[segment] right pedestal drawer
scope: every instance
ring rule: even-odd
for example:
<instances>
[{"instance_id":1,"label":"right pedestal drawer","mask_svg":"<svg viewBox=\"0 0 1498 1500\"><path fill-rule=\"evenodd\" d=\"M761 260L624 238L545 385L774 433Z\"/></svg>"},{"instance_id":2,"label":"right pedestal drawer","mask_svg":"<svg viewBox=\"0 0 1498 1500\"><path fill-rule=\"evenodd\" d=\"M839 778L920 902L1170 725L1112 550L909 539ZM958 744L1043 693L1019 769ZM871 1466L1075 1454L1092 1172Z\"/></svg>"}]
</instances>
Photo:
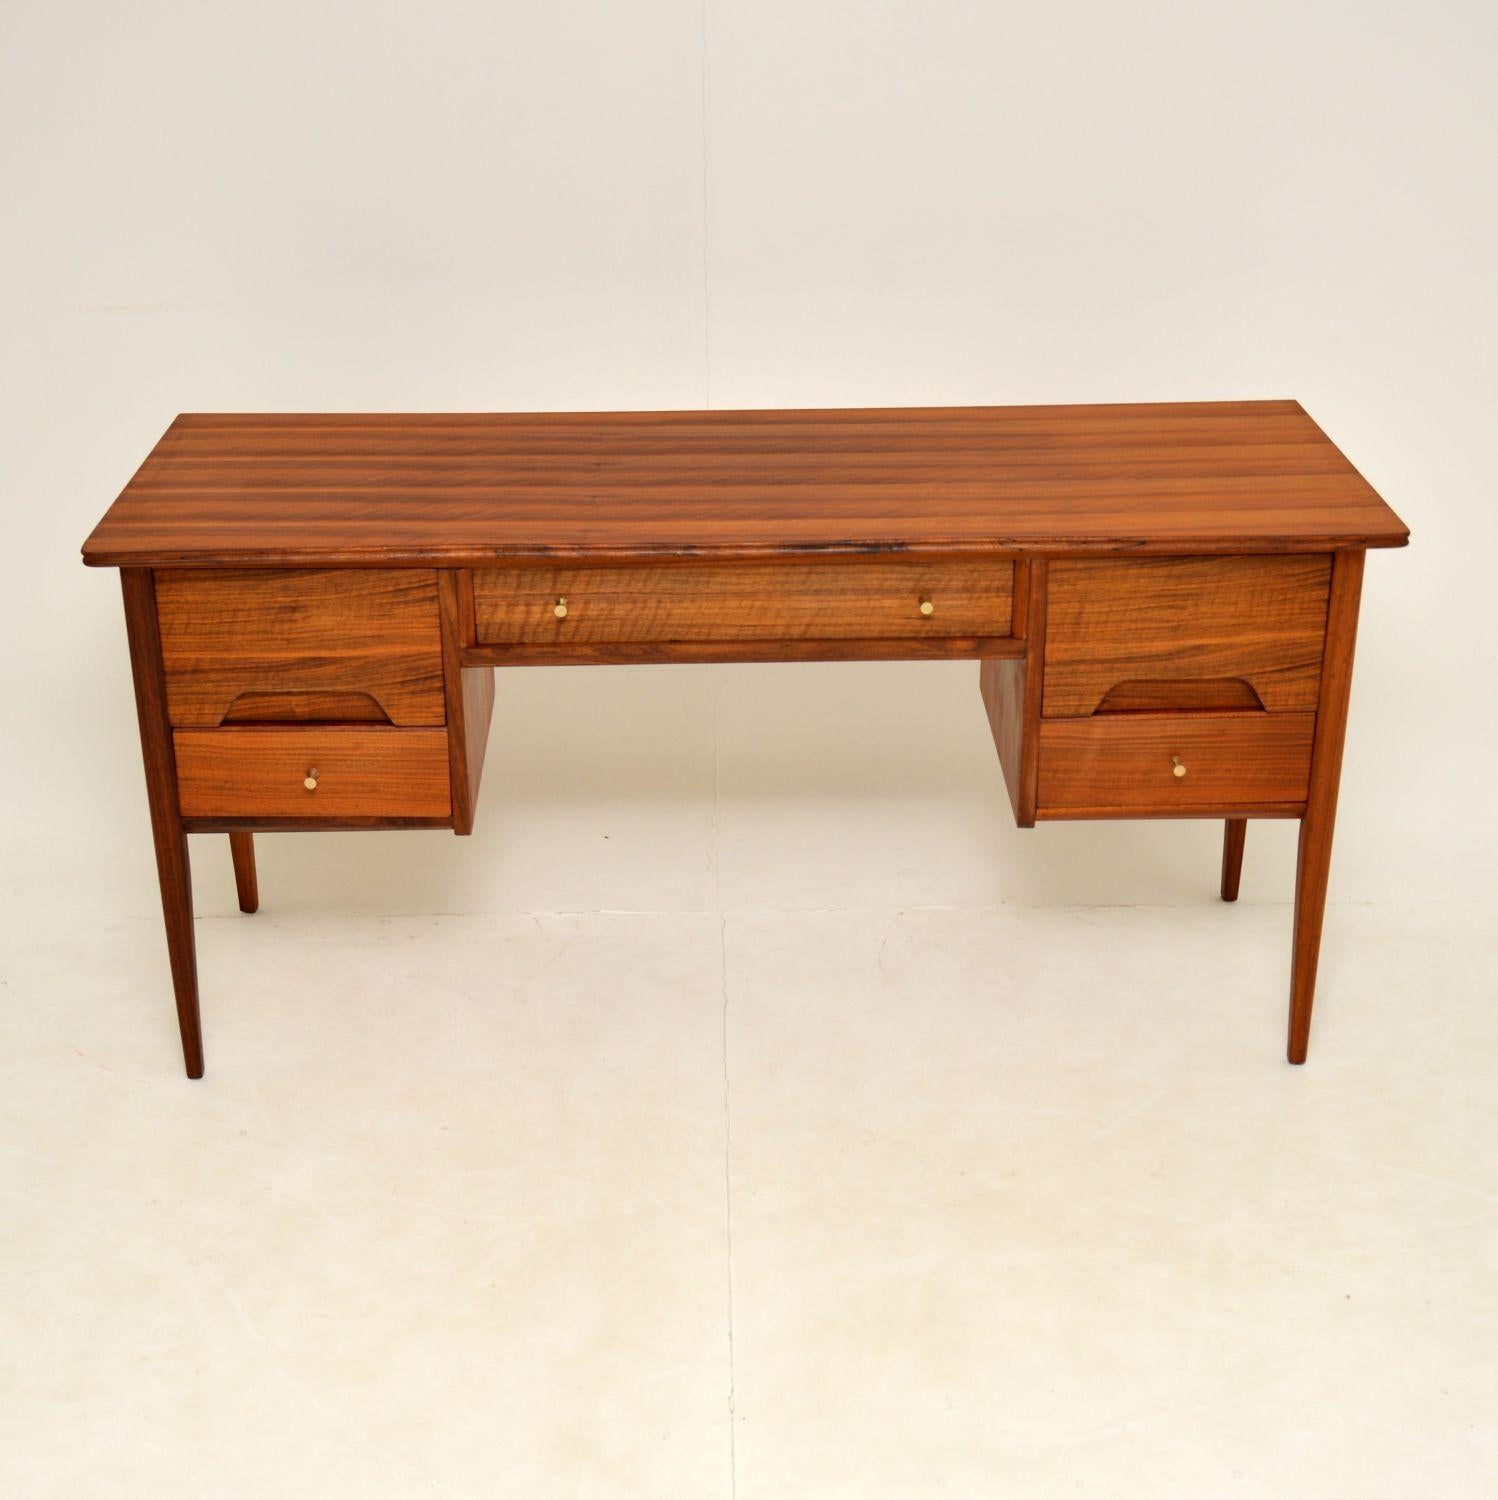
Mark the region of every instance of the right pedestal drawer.
<instances>
[{"instance_id":1,"label":"right pedestal drawer","mask_svg":"<svg viewBox=\"0 0 1498 1500\"><path fill-rule=\"evenodd\" d=\"M1316 709L1327 615L1331 560L1328 555L1072 560L1052 563L1048 578L1043 715L1048 719L1090 716L1118 701L1137 702L1152 695L1163 708L1173 693L1206 708L1251 705L1272 712Z\"/></svg>"},{"instance_id":2,"label":"right pedestal drawer","mask_svg":"<svg viewBox=\"0 0 1498 1500\"><path fill-rule=\"evenodd\" d=\"M1043 819L1120 816L1222 816L1236 813L1295 814L1307 796L1315 717L1309 712L1280 713L1250 712L1227 714L1144 713L1042 721L1040 728L1036 817Z\"/></svg>"}]
</instances>

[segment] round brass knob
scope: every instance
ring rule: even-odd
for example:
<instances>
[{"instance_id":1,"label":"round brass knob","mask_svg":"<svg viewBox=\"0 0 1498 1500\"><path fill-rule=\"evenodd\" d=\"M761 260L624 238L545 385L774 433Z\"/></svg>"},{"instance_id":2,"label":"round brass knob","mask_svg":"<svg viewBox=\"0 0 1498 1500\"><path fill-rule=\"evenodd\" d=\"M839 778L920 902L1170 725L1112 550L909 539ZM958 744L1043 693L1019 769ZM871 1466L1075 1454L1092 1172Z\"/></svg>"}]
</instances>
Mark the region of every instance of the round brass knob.
<instances>
[{"instance_id":1,"label":"round brass knob","mask_svg":"<svg viewBox=\"0 0 1498 1500\"><path fill-rule=\"evenodd\" d=\"M319 770L315 768L311 768L304 779L303 786L310 792L317 790L320 773Z\"/></svg>"},{"instance_id":2,"label":"round brass knob","mask_svg":"<svg viewBox=\"0 0 1498 1500\"><path fill-rule=\"evenodd\" d=\"M921 615L930 617L934 612L934 602L928 597L923 597L920 602L919 609Z\"/></svg>"},{"instance_id":3,"label":"round brass knob","mask_svg":"<svg viewBox=\"0 0 1498 1500\"><path fill-rule=\"evenodd\" d=\"M565 596L561 596L557 600L553 610L554 616L559 619L563 619L567 617L568 613L567 601Z\"/></svg>"},{"instance_id":4,"label":"round brass knob","mask_svg":"<svg viewBox=\"0 0 1498 1500\"><path fill-rule=\"evenodd\" d=\"M1177 779L1185 777L1187 773L1187 768L1178 756L1172 756L1172 774Z\"/></svg>"}]
</instances>

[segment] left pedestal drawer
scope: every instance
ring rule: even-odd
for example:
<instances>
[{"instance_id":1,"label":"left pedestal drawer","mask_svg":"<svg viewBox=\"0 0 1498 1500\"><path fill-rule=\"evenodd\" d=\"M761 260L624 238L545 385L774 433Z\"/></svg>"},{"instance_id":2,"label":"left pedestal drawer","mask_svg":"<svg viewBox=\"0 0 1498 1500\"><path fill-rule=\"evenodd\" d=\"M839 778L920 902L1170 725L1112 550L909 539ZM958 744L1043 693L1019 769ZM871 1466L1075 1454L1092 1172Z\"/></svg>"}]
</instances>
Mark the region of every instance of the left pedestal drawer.
<instances>
[{"instance_id":1,"label":"left pedestal drawer","mask_svg":"<svg viewBox=\"0 0 1498 1500\"><path fill-rule=\"evenodd\" d=\"M250 726L179 730L173 735L182 816L189 820L260 818L280 821L443 820L451 818L448 740L445 730L344 727L289 728Z\"/></svg>"}]
</instances>

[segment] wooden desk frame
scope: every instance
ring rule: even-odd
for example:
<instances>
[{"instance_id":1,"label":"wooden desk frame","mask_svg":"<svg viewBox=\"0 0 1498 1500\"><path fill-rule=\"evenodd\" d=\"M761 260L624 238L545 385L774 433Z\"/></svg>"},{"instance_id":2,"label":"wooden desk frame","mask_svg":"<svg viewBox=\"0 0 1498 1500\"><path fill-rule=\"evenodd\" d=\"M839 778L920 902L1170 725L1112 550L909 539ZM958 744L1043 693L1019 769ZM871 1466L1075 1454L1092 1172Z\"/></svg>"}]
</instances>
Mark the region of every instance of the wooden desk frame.
<instances>
[{"instance_id":1,"label":"wooden desk frame","mask_svg":"<svg viewBox=\"0 0 1498 1500\"><path fill-rule=\"evenodd\" d=\"M258 908L253 833L283 829L440 827L472 832L498 665L967 658L980 662L981 692L1018 825L1059 818L1210 817L1224 820L1221 898L1236 900L1249 818L1300 819L1287 1055L1296 1064L1307 1056L1366 549L1405 543L1406 528L1293 401L1138 407L916 409L889 411L474 416L178 418L85 545L85 562L120 569L169 956L187 1075L204 1072L187 834L228 833L241 910Z\"/></svg>"}]
</instances>

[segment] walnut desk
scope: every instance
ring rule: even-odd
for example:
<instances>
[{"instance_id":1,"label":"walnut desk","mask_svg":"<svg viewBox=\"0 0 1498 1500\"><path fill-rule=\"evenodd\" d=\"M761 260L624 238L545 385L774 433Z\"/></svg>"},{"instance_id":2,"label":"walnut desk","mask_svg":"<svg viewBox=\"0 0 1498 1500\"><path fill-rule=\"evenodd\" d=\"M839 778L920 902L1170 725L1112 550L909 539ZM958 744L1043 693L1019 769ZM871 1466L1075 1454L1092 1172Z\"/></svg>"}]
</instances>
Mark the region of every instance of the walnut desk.
<instances>
[{"instance_id":1,"label":"walnut desk","mask_svg":"<svg viewBox=\"0 0 1498 1500\"><path fill-rule=\"evenodd\" d=\"M470 833L493 700L493 667L533 664L973 658L1015 817L1023 828L1051 818L1223 818L1222 898L1236 898L1248 818L1300 819L1287 1056L1306 1057L1366 548L1405 544L1407 529L1294 400L1176 405L505 415L185 415L176 419L84 545L85 563L120 569L177 1016L189 1077L203 1072L187 834L227 832L243 910L258 905L252 837L259 830L440 827Z\"/></svg>"}]
</instances>

